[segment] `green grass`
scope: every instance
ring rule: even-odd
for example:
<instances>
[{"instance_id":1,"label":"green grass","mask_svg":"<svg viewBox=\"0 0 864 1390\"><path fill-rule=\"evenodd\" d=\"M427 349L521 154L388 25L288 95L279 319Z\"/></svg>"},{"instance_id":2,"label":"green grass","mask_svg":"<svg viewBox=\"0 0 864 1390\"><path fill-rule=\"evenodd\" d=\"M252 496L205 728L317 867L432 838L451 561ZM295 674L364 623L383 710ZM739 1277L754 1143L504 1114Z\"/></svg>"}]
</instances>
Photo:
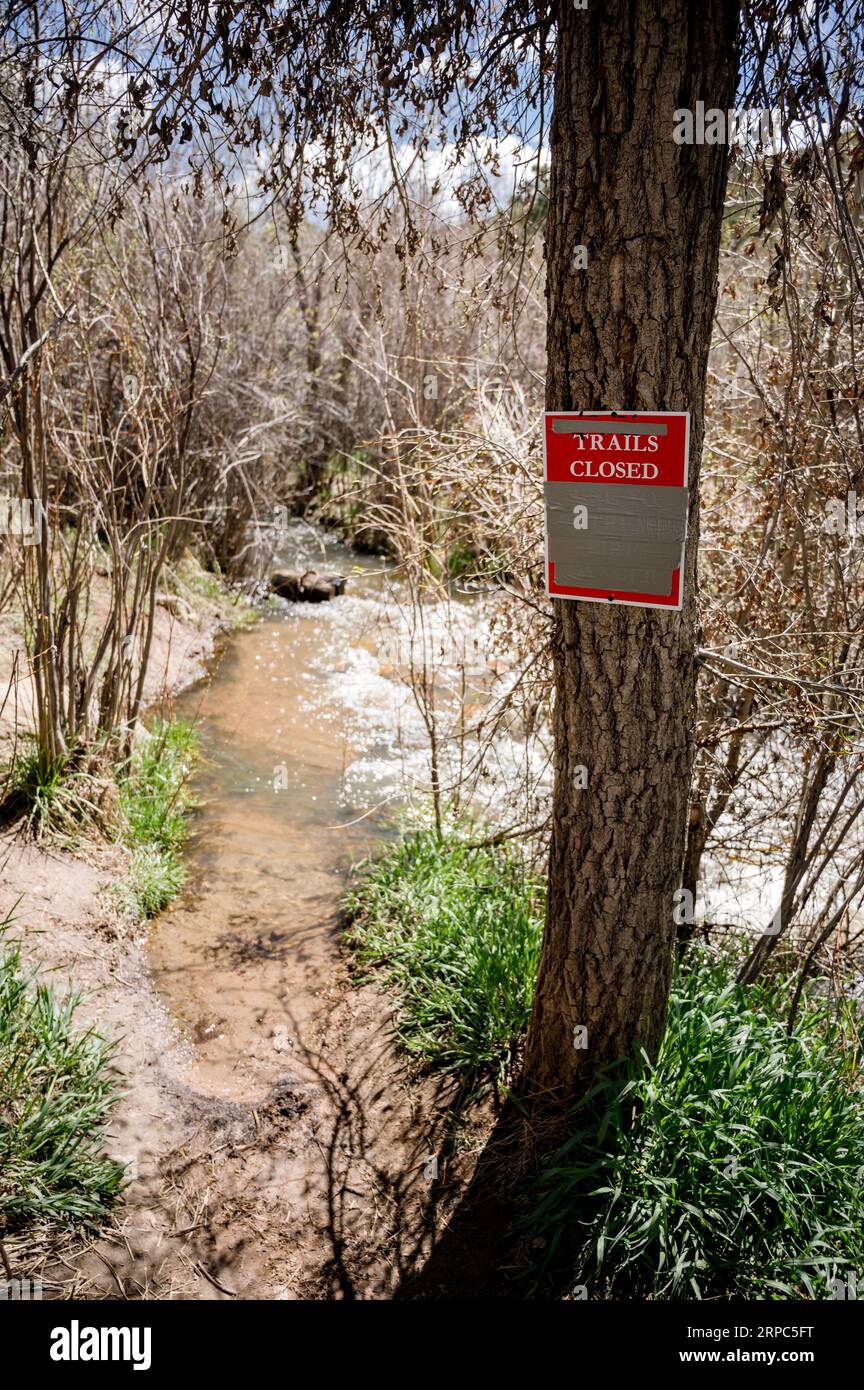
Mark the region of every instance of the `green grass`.
<instances>
[{"instance_id":1,"label":"green grass","mask_svg":"<svg viewBox=\"0 0 864 1390\"><path fill-rule=\"evenodd\" d=\"M163 721L159 720L137 741L129 767L120 770L119 783L124 840L132 851L129 874L120 891L121 906L135 914L150 917L162 910L177 894L184 880L182 849L188 834L190 811L194 803L188 784L189 769L197 747L197 737L191 723L181 720Z\"/></svg>"},{"instance_id":2,"label":"green grass","mask_svg":"<svg viewBox=\"0 0 864 1390\"><path fill-rule=\"evenodd\" d=\"M72 995L60 1003L49 989L22 974L18 949L3 943L2 934L6 924L0 924L0 1230L39 1221L67 1224L101 1222L123 1186L123 1166L104 1155L104 1131L118 1094L107 1045L92 1031L76 1032L73 1026L78 997Z\"/></svg>"},{"instance_id":3,"label":"green grass","mask_svg":"<svg viewBox=\"0 0 864 1390\"><path fill-rule=\"evenodd\" d=\"M864 1277L864 1092L840 1019L823 1004L808 1005L788 1038L783 1024L789 996L780 983L746 992L732 982L734 961L702 955L675 982L667 1030L657 1063L616 1082L611 1076L596 1088L575 1117L573 1134L541 1176L527 1230L535 1241L545 1242L542 1259L548 1272L565 1262L571 1285L585 1285L591 1298L825 1298L833 1278Z\"/></svg>"},{"instance_id":4,"label":"green grass","mask_svg":"<svg viewBox=\"0 0 864 1390\"><path fill-rule=\"evenodd\" d=\"M24 735L6 778L3 815L9 819L24 818L30 830L39 837L47 835L55 841L74 847L89 830L106 827L111 813L106 814L101 798L111 777L104 772L95 775L92 768L84 773L71 758L48 763L40 752L34 735Z\"/></svg>"},{"instance_id":5,"label":"green grass","mask_svg":"<svg viewBox=\"0 0 864 1390\"><path fill-rule=\"evenodd\" d=\"M185 839L187 814L192 804L185 786L189 767L196 748L196 737L192 725L183 720L155 721L149 730L141 729L130 761L112 766L105 753L59 760L47 767L32 736L24 736L8 775L5 809L9 819L23 814L32 829L50 833L52 839L74 845L85 832L98 830L113 837L119 832L126 843L152 850L179 851ZM117 811L118 789L120 817Z\"/></svg>"},{"instance_id":6,"label":"green grass","mask_svg":"<svg viewBox=\"0 0 864 1390\"><path fill-rule=\"evenodd\" d=\"M129 762L112 767L105 757L86 759L86 770L70 761L45 769L33 739L26 740L19 749L9 779L3 810L11 819L23 815L34 832L73 849L84 835L97 833L125 844L131 852L129 871L124 882L110 891L121 910L149 918L164 908L178 893L185 878L181 851L188 833L189 812L194 806L187 779L198 743L192 725L182 720L156 721L149 730L141 730Z\"/></svg>"},{"instance_id":7,"label":"green grass","mask_svg":"<svg viewBox=\"0 0 864 1390\"><path fill-rule=\"evenodd\" d=\"M104 1156L104 1130L118 1093L107 1046L93 1031L76 1032L73 1026L77 995L59 1001L50 990L22 974L18 949L5 947L0 923L0 1230L37 1221L97 1223L123 1186L123 1166ZM115 769L116 787L106 772L104 780L114 791L114 830L132 851L128 879L115 890L121 906L139 915L154 915L170 901L183 881L181 850L186 837L191 800L187 777L195 745L193 727L184 721L157 722L137 740L129 765ZM33 802L42 824L60 828L81 809L77 800L81 786L94 786L93 779L59 774L56 780L45 779L35 763L30 770L38 799ZM26 761L19 776L32 766Z\"/></svg>"},{"instance_id":8,"label":"green grass","mask_svg":"<svg viewBox=\"0 0 864 1390\"><path fill-rule=\"evenodd\" d=\"M358 877L345 903L350 921L344 938L362 966L369 967L376 979L395 994L397 1005L396 1033L403 1048L424 1064L459 1073L468 1082L503 1079L511 1065L528 1018L542 930L543 885L525 872L515 853L505 848L473 849L457 831L449 831L440 841L432 829L408 834L379 857L358 866Z\"/></svg>"},{"instance_id":9,"label":"green grass","mask_svg":"<svg viewBox=\"0 0 864 1390\"><path fill-rule=\"evenodd\" d=\"M535 1291L567 1292L583 1284L592 1298L649 1299L828 1298L834 1280L864 1279L864 1102L851 1019L823 1000L806 1001L788 1038L789 980L744 990L734 983L735 958L693 949L674 981L667 1029L658 1059L608 1073L570 1118L569 1138L545 1164L527 1195L521 1231ZM539 950L543 889L505 849L471 849L460 834L412 833L361 867L347 903L350 923L345 939L369 973L395 995L397 1037L417 1060L453 1071L467 1082L510 1076L529 1014Z\"/></svg>"}]
</instances>

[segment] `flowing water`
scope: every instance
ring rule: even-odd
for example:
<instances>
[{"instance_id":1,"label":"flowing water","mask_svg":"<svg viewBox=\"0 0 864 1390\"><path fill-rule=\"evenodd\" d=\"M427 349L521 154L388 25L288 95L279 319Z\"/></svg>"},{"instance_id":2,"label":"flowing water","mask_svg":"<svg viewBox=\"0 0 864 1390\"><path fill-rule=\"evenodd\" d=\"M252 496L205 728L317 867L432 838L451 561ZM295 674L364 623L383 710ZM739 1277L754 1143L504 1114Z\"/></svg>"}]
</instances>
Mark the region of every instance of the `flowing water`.
<instances>
[{"instance_id":1,"label":"flowing water","mask_svg":"<svg viewBox=\"0 0 864 1390\"><path fill-rule=\"evenodd\" d=\"M390 832L381 817L388 803L388 766L394 756L385 729L402 694L381 675L375 653L387 582L380 562L355 557L329 543L316 560L322 568L350 572L349 593L325 605L287 605L232 638L210 680L177 700L176 714L195 720L202 744L193 786L200 803L186 857L188 877L182 896L158 919L150 939L150 959L156 983L196 1050L197 1085L228 1095L255 1094L286 1072L303 1075L303 1053L315 1043L316 1012L333 970L346 869Z\"/></svg>"},{"instance_id":2,"label":"flowing water","mask_svg":"<svg viewBox=\"0 0 864 1390\"><path fill-rule=\"evenodd\" d=\"M420 647L433 662L438 717L464 735L444 742L451 765L477 755L477 743L464 736L465 717L484 709L501 674L486 644L483 606L475 597L410 609L381 560L354 555L309 527L298 527L278 559L280 564L349 574L346 594L323 604L283 604L231 639L209 681L178 699L176 713L196 720L203 753L193 783L200 805L186 857L189 878L181 896L156 922L148 948L156 984L195 1050L195 1086L228 1097L251 1098L287 1075L304 1080L316 1072L325 1037L330 997L337 986L340 904L348 868L393 832L394 811L416 789L429 792L429 740L405 670ZM505 735L490 752L507 777L525 760L524 743Z\"/></svg>"},{"instance_id":3,"label":"flowing water","mask_svg":"<svg viewBox=\"0 0 864 1390\"><path fill-rule=\"evenodd\" d=\"M148 946L152 976L187 1043L187 1065L162 1077L179 1120L167 1171L186 1193L182 1217L171 1206L167 1229L194 1230L199 1262L237 1297L383 1298L425 1264L438 1218L437 1157L451 1132L453 1100L445 1077L406 1075L404 1059L392 1045L390 1002L375 987L352 986L340 948L341 906L349 866L396 833L395 815L409 803L411 821L428 811L432 757L420 686L434 702L441 786L470 783L495 805L496 825L533 754L531 741L489 715L512 677L512 661L491 649L488 603L479 595L439 594L435 601L415 605L381 561L358 558L306 527L276 559L281 566L348 573L347 593L323 604L278 604L229 640L209 679L177 700L176 712L196 721L202 743L192 788L200 803L186 855L188 879L179 899L155 921ZM157 1160L150 1192L161 1193L162 1158Z\"/></svg>"}]
</instances>

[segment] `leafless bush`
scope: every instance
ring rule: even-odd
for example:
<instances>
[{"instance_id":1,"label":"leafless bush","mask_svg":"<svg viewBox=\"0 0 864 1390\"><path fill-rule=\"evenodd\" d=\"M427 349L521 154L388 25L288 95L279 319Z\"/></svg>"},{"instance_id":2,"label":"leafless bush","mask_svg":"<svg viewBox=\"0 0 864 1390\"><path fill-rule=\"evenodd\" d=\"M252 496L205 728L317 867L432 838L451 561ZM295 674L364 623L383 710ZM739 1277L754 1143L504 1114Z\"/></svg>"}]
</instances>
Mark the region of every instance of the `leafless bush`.
<instances>
[{"instance_id":1,"label":"leafless bush","mask_svg":"<svg viewBox=\"0 0 864 1390\"><path fill-rule=\"evenodd\" d=\"M862 623L864 536L854 512L864 477L859 351L864 305L861 293L861 177L857 159L839 156L829 173L806 147L770 158L761 170L742 169L730 189L730 226L712 363L700 546L704 640L697 765L684 884L695 893L705 850L719 863L730 852L778 880L773 906L745 923L762 931L741 973L749 981L765 969L779 943L801 952L809 970L838 931L847 945L855 942L864 886L859 818L862 807L861 721L864 702Z\"/></svg>"}]
</instances>

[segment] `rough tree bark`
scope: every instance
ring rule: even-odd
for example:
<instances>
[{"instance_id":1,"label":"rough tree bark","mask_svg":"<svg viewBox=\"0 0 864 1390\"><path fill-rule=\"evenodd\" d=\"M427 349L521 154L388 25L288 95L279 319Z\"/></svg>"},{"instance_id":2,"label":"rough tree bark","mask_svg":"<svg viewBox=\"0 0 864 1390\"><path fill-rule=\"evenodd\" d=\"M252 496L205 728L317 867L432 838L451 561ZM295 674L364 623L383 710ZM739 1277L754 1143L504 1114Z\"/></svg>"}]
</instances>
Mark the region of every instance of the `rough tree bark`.
<instances>
[{"instance_id":1,"label":"rough tree bark","mask_svg":"<svg viewBox=\"0 0 864 1390\"><path fill-rule=\"evenodd\" d=\"M689 528L683 612L555 600L555 781L547 921L525 1065L525 1082L533 1093L564 1099L582 1091L602 1066L642 1046L655 1053L664 1027L674 952L673 892L680 886L686 834L695 698L695 569L704 387L714 308L728 153L726 145L679 145L672 141L676 108L732 108L738 73L738 3L728 0L709 6L684 0L613 0L579 9L562 0L558 30L547 241L548 347L547 408L691 411ZM573 254L579 244L587 247L588 269L579 270ZM576 1026L587 1028L586 1047L573 1046ZM588 789L579 790L576 768L588 768Z\"/></svg>"}]
</instances>

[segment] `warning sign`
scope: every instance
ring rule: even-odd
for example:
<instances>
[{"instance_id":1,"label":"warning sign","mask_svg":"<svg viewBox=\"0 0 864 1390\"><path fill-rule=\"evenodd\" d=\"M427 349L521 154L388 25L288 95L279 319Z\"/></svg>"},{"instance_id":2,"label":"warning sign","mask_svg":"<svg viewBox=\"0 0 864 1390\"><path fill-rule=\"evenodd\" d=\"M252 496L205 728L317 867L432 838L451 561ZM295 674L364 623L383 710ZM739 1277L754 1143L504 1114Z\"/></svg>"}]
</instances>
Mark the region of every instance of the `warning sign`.
<instances>
[{"instance_id":1,"label":"warning sign","mask_svg":"<svg viewBox=\"0 0 864 1390\"><path fill-rule=\"evenodd\" d=\"M545 415L544 454L548 595L558 597L680 609L683 597L683 568L688 509L689 412L550 412Z\"/></svg>"}]
</instances>

